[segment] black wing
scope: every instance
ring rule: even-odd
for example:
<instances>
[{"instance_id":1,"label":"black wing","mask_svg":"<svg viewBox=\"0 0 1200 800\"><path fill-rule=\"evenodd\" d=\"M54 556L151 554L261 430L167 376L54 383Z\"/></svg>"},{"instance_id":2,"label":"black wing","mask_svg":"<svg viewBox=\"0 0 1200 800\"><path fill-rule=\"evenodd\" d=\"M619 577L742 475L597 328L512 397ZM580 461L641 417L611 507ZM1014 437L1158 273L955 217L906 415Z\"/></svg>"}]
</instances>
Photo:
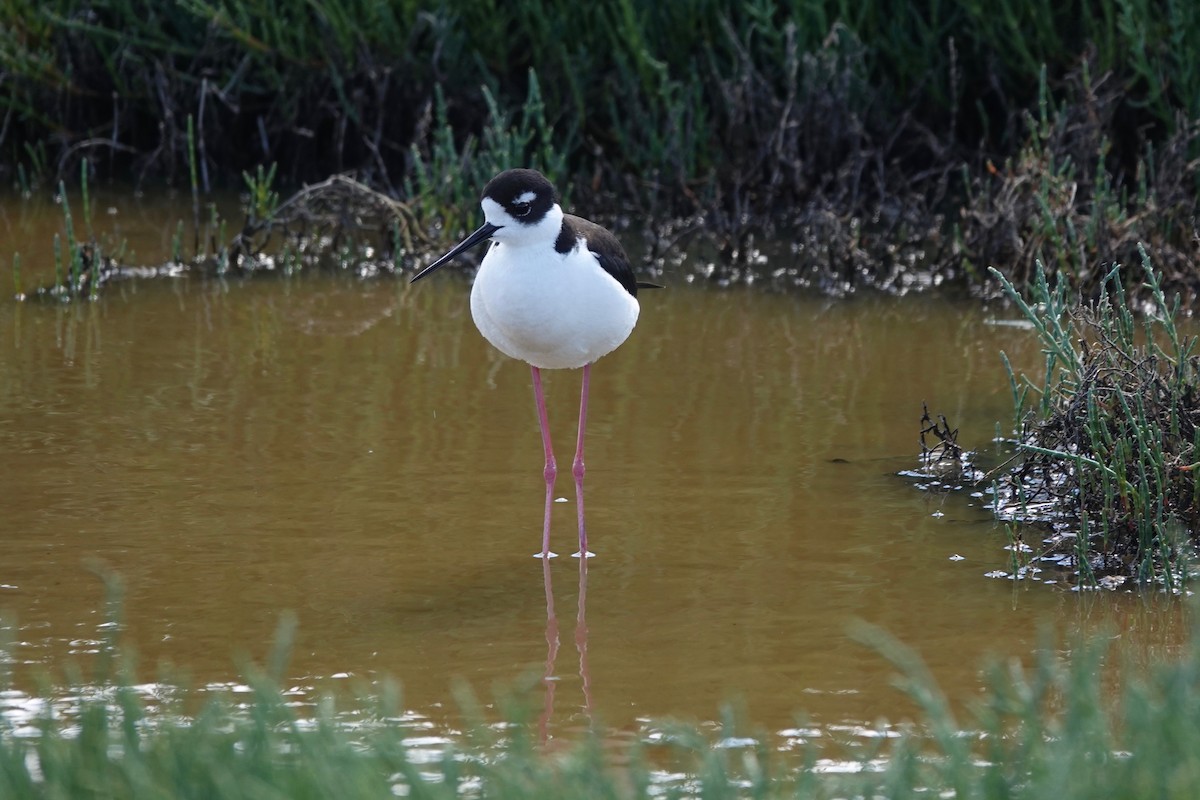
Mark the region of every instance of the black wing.
<instances>
[{"instance_id":1,"label":"black wing","mask_svg":"<svg viewBox=\"0 0 1200 800\"><path fill-rule=\"evenodd\" d=\"M635 277L633 269L625 252L616 237L606 229L585 219L572 215L564 215L563 225L555 244L556 251L564 254L570 252L576 245L579 238L583 238L589 251L596 256L602 268L616 279L632 296L636 297L639 284Z\"/></svg>"}]
</instances>

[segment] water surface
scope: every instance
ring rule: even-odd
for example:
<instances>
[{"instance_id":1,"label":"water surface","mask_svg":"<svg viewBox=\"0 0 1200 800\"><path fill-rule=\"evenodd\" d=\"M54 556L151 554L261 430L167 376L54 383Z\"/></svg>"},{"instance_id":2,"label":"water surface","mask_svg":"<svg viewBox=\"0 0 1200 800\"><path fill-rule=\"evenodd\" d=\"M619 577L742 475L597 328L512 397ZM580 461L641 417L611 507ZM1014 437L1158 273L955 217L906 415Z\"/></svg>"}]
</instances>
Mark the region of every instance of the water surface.
<instances>
[{"instance_id":1,"label":"water surface","mask_svg":"<svg viewBox=\"0 0 1200 800\"><path fill-rule=\"evenodd\" d=\"M782 731L801 715L826 728L852 730L912 711L889 684L892 669L848 634L856 620L877 624L917 649L952 698L977 693L986 656L1027 658L1044 627L1117 636L1141 659L1174 648L1184 626L1175 604L1131 595L1080 596L1061 586L1021 586L983 576L1006 565L1006 535L968 490L942 495L920 492L896 473L916 465L922 403L948 416L966 446L990 449L996 422L1011 418L1011 396L998 353L1035 372L1040 356L1030 331L994 323L1012 313L922 297L839 300L746 288L718 289L667 274L668 290L642 294L642 318L631 340L593 369L587 452L588 522L593 558L584 576L576 559L537 560L543 499L541 452L528 369L493 352L470 323L467 279L447 272L413 287L402 280L317 276L253 280L165 279L117 284L96 302L58 306L0 301L0 610L17 621L18 661L57 668L94 650L103 620L102 588L87 565L97 559L127 581L125 621L146 672L168 661L202 684L237 680L236 655L262 659L281 613L295 611L301 627L288 675L294 684L319 688L344 677L396 676L414 713L454 724L453 687L464 681L484 697L524 680L553 728L594 716L619 729L661 717L710 720L733 698L757 724ZM560 463L570 463L580 373L547 372L548 402ZM563 471L553 547L574 553L573 486Z\"/></svg>"}]
</instances>

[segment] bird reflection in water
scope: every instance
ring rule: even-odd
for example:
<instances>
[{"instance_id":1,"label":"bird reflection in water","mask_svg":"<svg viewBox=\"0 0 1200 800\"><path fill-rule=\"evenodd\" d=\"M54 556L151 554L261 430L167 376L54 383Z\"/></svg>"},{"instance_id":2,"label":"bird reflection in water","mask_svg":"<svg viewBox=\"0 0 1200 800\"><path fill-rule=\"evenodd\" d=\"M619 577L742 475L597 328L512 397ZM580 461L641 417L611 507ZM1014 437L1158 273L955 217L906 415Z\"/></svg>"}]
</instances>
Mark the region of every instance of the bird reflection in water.
<instances>
[{"instance_id":1,"label":"bird reflection in water","mask_svg":"<svg viewBox=\"0 0 1200 800\"><path fill-rule=\"evenodd\" d=\"M555 693L559 678L554 672L560 644L559 627L555 609L552 579L549 559L542 560L546 608L546 620L545 637L547 648L543 681L545 688L544 706L539 721L540 742L544 745L549 741L549 726L554 710ZM583 712L590 722L592 708L591 683L588 662L588 630L586 618L586 607L588 560L581 557L579 564L578 598L575 637L576 648L579 655L578 668L583 694Z\"/></svg>"}]
</instances>

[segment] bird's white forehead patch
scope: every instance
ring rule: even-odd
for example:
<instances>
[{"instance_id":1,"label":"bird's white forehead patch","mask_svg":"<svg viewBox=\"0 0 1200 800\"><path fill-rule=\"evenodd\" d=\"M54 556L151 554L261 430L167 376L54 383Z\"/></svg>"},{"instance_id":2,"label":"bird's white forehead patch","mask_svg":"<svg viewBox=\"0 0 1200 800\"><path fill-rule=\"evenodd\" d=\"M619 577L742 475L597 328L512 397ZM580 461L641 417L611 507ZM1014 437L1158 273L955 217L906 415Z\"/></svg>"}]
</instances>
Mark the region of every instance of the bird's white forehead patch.
<instances>
[{"instance_id":1,"label":"bird's white forehead patch","mask_svg":"<svg viewBox=\"0 0 1200 800\"><path fill-rule=\"evenodd\" d=\"M495 224L495 219L500 215L507 215L502 206L490 197L484 197L481 201L481 206L487 219Z\"/></svg>"},{"instance_id":2,"label":"bird's white forehead patch","mask_svg":"<svg viewBox=\"0 0 1200 800\"><path fill-rule=\"evenodd\" d=\"M531 203L537 196L534 191L526 191L517 197L513 202L520 204L524 204Z\"/></svg>"}]
</instances>

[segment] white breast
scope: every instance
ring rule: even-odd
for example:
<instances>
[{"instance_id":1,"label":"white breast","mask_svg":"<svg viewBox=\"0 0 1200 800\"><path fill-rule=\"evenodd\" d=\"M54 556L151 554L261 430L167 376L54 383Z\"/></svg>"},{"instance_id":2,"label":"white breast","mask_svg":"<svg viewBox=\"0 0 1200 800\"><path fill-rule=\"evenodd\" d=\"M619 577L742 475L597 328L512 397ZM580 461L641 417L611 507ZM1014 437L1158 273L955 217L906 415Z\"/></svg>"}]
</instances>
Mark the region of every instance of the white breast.
<instances>
[{"instance_id":1,"label":"white breast","mask_svg":"<svg viewBox=\"0 0 1200 800\"><path fill-rule=\"evenodd\" d=\"M557 252L544 241L526 246L497 242L492 245L482 263L471 293L472 316L481 334L502 353L540 368L577 368L593 362L617 348L631 334L639 314L638 302L618 281L602 269L594 256L581 245L564 255Z\"/></svg>"}]
</instances>

